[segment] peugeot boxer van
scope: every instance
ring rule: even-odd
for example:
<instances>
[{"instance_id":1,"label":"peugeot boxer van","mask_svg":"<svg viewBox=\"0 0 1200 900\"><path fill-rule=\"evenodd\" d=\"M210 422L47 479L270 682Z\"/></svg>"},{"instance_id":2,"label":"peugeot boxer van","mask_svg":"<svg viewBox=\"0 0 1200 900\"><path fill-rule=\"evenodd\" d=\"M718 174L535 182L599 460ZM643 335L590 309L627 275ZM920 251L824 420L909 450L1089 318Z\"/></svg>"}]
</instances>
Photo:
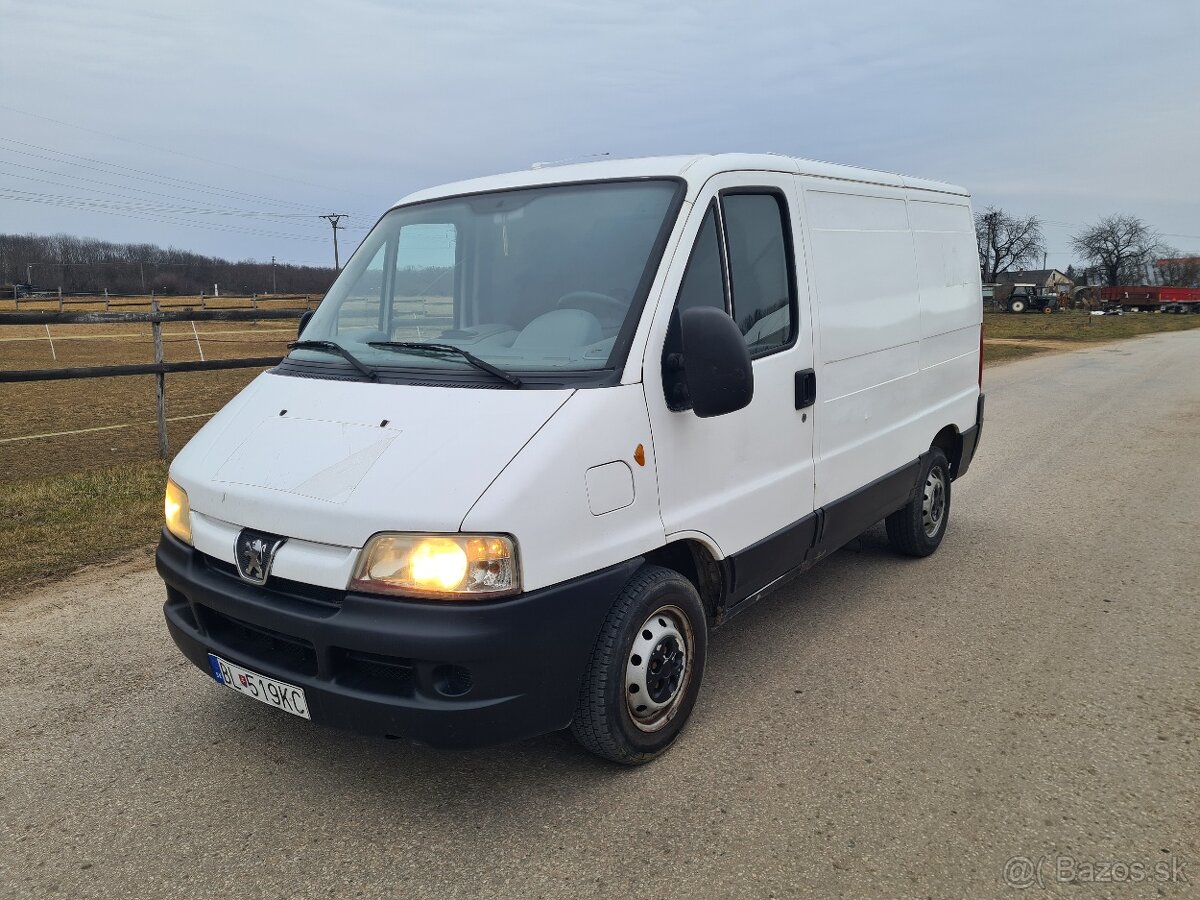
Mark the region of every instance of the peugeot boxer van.
<instances>
[{"instance_id":1,"label":"peugeot boxer van","mask_svg":"<svg viewBox=\"0 0 1200 900\"><path fill-rule=\"evenodd\" d=\"M183 654L219 684L311 722L447 747L484 745L569 728L588 751L628 765L650 760L674 743L700 695L709 631L881 520L896 551L921 558L936 551L948 528L953 484L970 466L982 426L980 281L968 193L952 185L773 155L720 155L611 161L533 170L422 190L390 208L364 240L280 364L260 376L204 426L171 465L157 566L167 585L166 624Z\"/></svg>"}]
</instances>

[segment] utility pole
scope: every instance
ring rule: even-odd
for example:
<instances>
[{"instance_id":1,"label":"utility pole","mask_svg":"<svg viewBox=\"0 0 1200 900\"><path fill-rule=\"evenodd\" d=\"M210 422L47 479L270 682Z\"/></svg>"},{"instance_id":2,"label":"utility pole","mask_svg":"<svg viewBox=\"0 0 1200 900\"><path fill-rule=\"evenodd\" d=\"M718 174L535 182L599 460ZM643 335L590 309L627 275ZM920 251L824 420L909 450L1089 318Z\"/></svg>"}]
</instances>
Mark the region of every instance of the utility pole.
<instances>
[{"instance_id":1,"label":"utility pole","mask_svg":"<svg viewBox=\"0 0 1200 900\"><path fill-rule=\"evenodd\" d=\"M330 222L333 230L333 242L335 258L335 270L340 271L340 263L338 251L337 232L339 229L345 227L340 224L342 219L348 217L347 214L327 214L320 217Z\"/></svg>"},{"instance_id":2,"label":"utility pole","mask_svg":"<svg viewBox=\"0 0 1200 900\"><path fill-rule=\"evenodd\" d=\"M276 279L276 272L275 268L276 264L276 257L272 255L271 265L272 263L272 293L273 295L277 294Z\"/></svg>"}]
</instances>

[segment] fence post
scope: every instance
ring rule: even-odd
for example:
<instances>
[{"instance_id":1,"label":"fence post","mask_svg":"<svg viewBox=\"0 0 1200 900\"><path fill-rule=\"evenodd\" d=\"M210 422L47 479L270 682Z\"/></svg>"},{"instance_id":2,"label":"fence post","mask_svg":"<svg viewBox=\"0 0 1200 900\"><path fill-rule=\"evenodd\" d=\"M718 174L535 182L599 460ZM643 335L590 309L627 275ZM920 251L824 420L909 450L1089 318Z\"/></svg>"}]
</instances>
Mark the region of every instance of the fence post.
<instances>
[{"instance_id":1,"label":"fence post","mask_svg":"<svg viewBox=\"0 0 1200 900\"><path fill-rule=\"evenodd\" d=\"M61 285L58 288L58 310L60 313L64 311L63 298Z\"/></svg>"},{"instance_id":2,"label":"fence post","mask_svg":"<svg viewBox=\"0 0 1200 900\"><path fill-rule=\"evenodd\" d=\"M160 459L165 461L168 456L168 448L165 410L165 373L160 370L155 374L156 384L156 414ZM154 316L152 327L155 361L160 367L164 361L164 354L162 334L162 323L158 317L159 309L158 300L151 299L151 312Z\"/></svg>"}]
</instances>

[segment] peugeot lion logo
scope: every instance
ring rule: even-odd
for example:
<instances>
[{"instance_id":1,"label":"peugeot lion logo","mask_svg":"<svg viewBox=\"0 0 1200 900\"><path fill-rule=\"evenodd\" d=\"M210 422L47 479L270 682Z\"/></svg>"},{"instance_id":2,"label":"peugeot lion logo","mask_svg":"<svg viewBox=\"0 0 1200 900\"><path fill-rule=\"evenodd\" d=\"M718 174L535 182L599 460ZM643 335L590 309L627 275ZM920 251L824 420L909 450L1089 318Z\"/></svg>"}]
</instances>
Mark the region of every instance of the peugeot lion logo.
<instances>
[{"instance_id":1,"label":"peugeot lion logo","mask_svg":"<svg viewBox=\"0 0 1200 900\"><path fill-rule=\"evenodd\" d=\"M239 573L243 580L258 585L264 585L269 575L274 556L280 546L285 542L287 538L256 532L246 529L240 533L236 542L236 560Z\"/></svg>"}]
</instances>

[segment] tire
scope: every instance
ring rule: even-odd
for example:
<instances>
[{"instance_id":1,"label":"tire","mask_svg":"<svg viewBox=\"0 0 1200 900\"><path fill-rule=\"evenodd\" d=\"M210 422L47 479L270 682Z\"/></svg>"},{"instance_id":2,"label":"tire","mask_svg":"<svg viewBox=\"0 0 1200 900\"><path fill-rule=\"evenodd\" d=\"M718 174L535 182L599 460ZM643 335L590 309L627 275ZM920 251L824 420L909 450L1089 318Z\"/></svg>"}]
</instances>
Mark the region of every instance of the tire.
<instances>
[{"instance_id":1,"label":"tire","mask_svg":"<svg viewBox=\"0 0 1200 900\"><path fill-rule=\"evenodd\" d=\"M1044 314L1052 314L1056 311L1056 307L1051 305L1047 305L1043 310Z\"/></svg>"},{"instance_id":2,"label":"tire","mask_svg":"<svg viewBox=\"0 0 1200 900\"><path fill-rule=\"evenodd\" d=\"M584 675L571 731L582 747L605 759L630 766L648 762L668 749L682 731L696 702L704 672L707 644L707 616L695 587L679 573L663 567L647 565L637 570L618 595L602 628Z\"/></svg>"},{"instance_id":3,"label":"tire","mask_svg":"<svg viewBox=\"0 0 1200 900\"><path fill-rule=\"evenodd\" d=\"M885 523L889 542L896 551L914 557L925 557L936 551L943 539L949 520L951 501L951 483L947 458L940 449L933 448L919 474L917 495L904 507L886 518Z\"/></svg>"},{"instance_id":4,"label":"tire","mask_svg":"<svg viewBox=\"0 0 1200 900\"><path fill-rule=\"evenodd\" d=\"M1021 300L1015 300L1010 303L1009 308L1010 312L1017 313L1022 313L1025 311L1026 307L1025 301Z\"/></svg>"}]
</instances>

